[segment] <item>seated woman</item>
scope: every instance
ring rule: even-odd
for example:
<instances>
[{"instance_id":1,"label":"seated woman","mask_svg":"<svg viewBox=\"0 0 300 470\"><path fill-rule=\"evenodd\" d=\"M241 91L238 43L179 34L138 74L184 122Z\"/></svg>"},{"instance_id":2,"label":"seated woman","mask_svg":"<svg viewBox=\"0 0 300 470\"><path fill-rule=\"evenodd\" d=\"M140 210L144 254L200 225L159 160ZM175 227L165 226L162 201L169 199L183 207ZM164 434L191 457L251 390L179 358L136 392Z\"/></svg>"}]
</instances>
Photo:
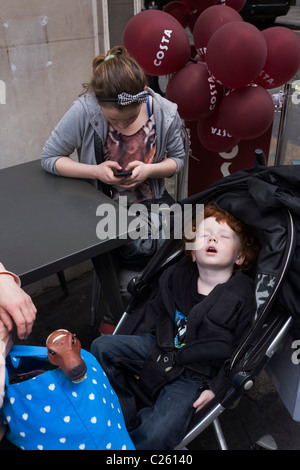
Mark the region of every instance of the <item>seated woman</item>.
<instances>
[{"instance_id":1,"label":"seated woman","mask_svg":"<svg viewBox=\"0 0 300 470\"><path fill-rule=\"evenodd\" d=\"M86 179L118 202L120 194L126 198L128 206L137 202L142 202L154 198L159 200L163 197L165 189L164 179L182 170L184 163L184 148L181 134L182 122L177 111L177 105L167 100L147 87L147 79L142 69L134 59L129 55L124 47L116 46L105 55L98 55L93 62L93 71L91 82L86 85L84 94L77 99L58 124L44 146L41 162L46 171L59 175ZM121 294L126 297L128 281L145 265L139 264L133 267L131 262L132 270L128 273L121 271L124 276L120 283ZM78 161L73 160L70 156L77 149Z\"/></svg>"}]
</instances>

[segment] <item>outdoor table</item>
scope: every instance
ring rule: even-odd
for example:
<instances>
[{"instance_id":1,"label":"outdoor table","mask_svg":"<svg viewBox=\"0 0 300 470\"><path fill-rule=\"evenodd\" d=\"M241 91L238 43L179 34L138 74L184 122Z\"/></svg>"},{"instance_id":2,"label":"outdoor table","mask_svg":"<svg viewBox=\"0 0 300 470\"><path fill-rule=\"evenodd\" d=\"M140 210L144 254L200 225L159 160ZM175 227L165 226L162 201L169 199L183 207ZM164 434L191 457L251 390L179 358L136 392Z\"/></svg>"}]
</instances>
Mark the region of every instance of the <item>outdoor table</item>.
<instances>
[{"instance_id":1,"label":"outdoor table","mask_svg":"<svg viewBox=\"0 0 300 470\"><path fill-rule=\"evenodd\" d=\"M0 238L0 260L7 269L15 273L20 277L23 287L29 284L78 264L86 260L91 259L113 316L117 321L123 312L123 304L119 290L119 286L112 259L111 251L125 243L128 232L128 224L117 229L115 238L98 239L96 232L96 226L100 219L96 214L97 207L102 204L112 204L115 208L118 220L119 205L110 199L85 180L62 177L47 173L42 169L40 160L35 160L0 170L0 219L1 223Z\"/></svg>"}]
</instances>

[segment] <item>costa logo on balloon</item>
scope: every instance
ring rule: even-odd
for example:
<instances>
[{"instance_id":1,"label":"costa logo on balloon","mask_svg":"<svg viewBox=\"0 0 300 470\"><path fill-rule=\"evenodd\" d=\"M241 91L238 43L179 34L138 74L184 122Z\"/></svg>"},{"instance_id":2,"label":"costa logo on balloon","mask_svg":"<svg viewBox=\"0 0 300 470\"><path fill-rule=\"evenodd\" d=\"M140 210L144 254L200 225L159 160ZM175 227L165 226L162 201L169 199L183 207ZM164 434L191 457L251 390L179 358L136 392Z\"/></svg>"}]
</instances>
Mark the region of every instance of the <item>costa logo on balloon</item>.
<instances>
[{"instance_id":1,"label":"costa logo on balloon","mask_svg":"<svg viewBox=\"0 0 300 470\"><path fill-rule=\"evenodd\" d=\"M172 16L164 11L156 10L145 10L132 17L125 27L123 35L123 43L128 51L136 60L148 75L153 75L158 76L171 74L182 68L189 60L191 53L191 48L187 34L182 25Z\"/></svg>"},{"instance_id":2,"label":"costa logo on balloon","mask_svg":"<svg viewBox=\"0 0 300 470\"><path fill-rule=\"evenodd\" d=\"M209 116L198 121L197 130L198 137L201 143L207 150L218 153L223 152L229 152L239 143L240 139L232 136L222 125L219 118L218 111L217 109L213 114Z\"/></svg>"},{"instance_id":3,"label":"costa logo on balloon","mask_svg":"<svg viewBox=\"0 0 300 470\"><path fill-rule=\"evenodd\" d=\"M210 93L210 102L209 111L213 111L215 108L217 102L220 98L219 93L220 95L220 89L215 81L212 76L209 76L208 81Z\"/></svg>"},{"instance_id":4,"label":"costa logo on balloon","mask_svg":"<svg viewBox=\"0 0 300 470\"><path fill-rule=\"evenodd\" d=\"M210 76L204 63L192 63L190 62L174 74L170 79L166 88L166 98L178 105L178 111L182 119L189 121L197 120L212 113L217 105L223 97L223 87L214 81L212 77Z\"/></svg>"},{"instance_id":5,"label":"costa logo on balloon","mask_svg":"<svg viewBox=\"0 0 300 470\"><path fill-rule=\"evenodd\" d=\"M164 44L165 42L169 43L171 38L172 30L166 30L165 32L164 30L164 35L161 41L160 47L160 51L158 51L156 55L156 59L154 61L154 65L156 66L160 66L162 63L162 61L165 56L165 52L163 52L163 50L166 51L168 50L168 46ZM166 38L168 37L169 39Z\"/></svg>"}]
</instances>

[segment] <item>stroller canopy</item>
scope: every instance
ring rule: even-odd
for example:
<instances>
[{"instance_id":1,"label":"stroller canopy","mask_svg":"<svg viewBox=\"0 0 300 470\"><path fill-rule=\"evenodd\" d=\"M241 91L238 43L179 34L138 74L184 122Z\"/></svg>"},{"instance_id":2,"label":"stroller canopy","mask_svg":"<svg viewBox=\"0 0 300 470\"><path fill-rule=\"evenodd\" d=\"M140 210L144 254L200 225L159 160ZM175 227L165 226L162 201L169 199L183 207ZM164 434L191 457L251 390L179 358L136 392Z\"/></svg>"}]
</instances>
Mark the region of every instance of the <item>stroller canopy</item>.
<instances>
[{"instance_id":1,"label":"stroller canopy","mask_svg":"<svg viewBox=\"0 0 300 470\"><path fill-rule=\"evenodd\" d=\"M250 169L240 171L219 180L204 191L181 201L181 206L191 205L195 214L197 205L213 201L249 226L260 245L260 252L255 272L257 309L255 315L258 320L257 329L262 324L271 307L279 312L288 313L293 316L293 333L294 339L300 338L300 303L298 299L298 293L300 282L300 238L299 234L300 226L300 166L290 166L271 167L257 166ZM156 279L161 268L178 248L182 246L182 240L170 237L163 245L147 266L134 287L138 291L144 286L149 284Z\"/></svg>"}]
</instances>

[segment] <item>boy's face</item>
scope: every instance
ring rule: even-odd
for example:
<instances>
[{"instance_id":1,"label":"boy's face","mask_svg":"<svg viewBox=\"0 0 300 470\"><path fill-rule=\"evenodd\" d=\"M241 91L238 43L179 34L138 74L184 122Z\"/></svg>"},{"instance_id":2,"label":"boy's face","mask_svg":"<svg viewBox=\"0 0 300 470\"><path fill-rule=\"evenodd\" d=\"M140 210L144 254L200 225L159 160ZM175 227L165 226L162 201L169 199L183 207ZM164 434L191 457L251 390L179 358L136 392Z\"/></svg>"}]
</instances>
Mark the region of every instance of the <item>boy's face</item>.
<instances>
[{"instance_id":1,"label":"boy's face","mask_svg":"<svg viewBox=\"0 0 300 470\"><path fill-rule=\"evenodd\" d=\"M240 254L240 241L238 235L228 226L226 222L217 222L214 217L210 217L203 220L200 224L197 231L196 248L192 253L193 261L196 261L199 268L204 267L208 267L222 269L233 268L234 264L242 265L244 259L244 255Z\"/></svg>"}]
</instances>

